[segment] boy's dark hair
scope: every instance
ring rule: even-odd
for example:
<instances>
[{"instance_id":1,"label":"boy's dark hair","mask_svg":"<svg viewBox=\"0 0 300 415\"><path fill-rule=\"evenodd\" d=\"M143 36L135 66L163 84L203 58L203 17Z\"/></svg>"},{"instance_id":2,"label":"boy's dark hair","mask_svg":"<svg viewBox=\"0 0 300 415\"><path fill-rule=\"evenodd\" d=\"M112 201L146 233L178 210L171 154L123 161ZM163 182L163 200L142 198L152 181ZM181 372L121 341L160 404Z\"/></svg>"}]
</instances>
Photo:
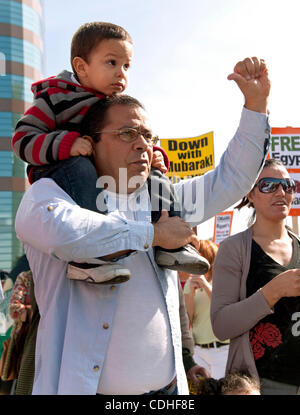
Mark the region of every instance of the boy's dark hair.
<instances>
[{"instance_id":1,"label":"boy's dark hair","mask_svg":"<svg viewBox=\"0 0 300 415\"><path fill-rule=\"evenodd\" d=\"M99 131L101 131L105 125L106 121L106 115L109 108L116 105L121 105L131 107L138 107L145 110L144 106L136 99L128 95L113 95L105 98L98 101L93 105L91 107L84 118L81 124L81 134L90 136L96 142L100 141L100 136Z\"/></svg>"},{"instance_id":2,"label":"boy's dark hair","mask_svg":"<svg viewBox=\"0 0 300 415\"><path fill-rule=\"evenodd\" d=\"M109 39L114 39L127 41L133 44L132 39L126 30L120 26L107 22L93 22L89 23L86 23L79 27L73 36L71 44L71 65L73 70L76 76L76 72L73 66L73 59L78 56L85 60L87 62L92 51L102 40Z\"/></svg>"}]
</instances>

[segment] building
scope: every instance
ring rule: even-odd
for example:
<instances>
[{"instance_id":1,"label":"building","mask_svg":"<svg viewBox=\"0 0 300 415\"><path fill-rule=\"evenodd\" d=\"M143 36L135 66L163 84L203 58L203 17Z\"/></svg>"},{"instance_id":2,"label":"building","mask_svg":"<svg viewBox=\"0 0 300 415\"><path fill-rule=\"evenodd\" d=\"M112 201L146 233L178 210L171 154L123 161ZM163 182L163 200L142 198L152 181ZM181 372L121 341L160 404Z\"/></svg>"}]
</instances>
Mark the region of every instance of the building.
<instances>
[{"instance_id":1,"label":"building","mask_svg":"<svg viewBox=\"0 0 300 415\"><path fill-rule=\"evenodd\" d=\"M16 259L23 254L23 249L15 234L14 227L15 214L20 201L28 183L26 177L26 164L16 158L11 149L11 139L16 123L31 104L33 96L30 88L32 83L42 77L43 54L42 27L42 5L40 0L0 0L0 269L10 271Z\"/></svg>"}]
</instances>

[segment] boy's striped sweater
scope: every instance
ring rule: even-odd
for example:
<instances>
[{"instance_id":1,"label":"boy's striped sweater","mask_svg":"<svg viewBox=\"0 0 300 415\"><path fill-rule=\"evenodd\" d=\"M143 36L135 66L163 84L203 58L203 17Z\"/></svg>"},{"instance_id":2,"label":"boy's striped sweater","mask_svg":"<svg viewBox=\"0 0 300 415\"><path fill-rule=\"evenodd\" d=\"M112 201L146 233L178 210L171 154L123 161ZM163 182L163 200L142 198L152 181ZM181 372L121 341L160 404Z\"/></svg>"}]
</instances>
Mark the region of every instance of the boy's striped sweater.
<instances>
[{"instance_id":1,"label":"boy's striped sweater","mask_svg":"<svg viewBox=\"0 0 300 415\"><path fill-rule=\"evenodd\" d=\"M105 98L105 95L75 83L72 79L72 73L67 71L63 71L59 75L42 80L32 84L32 91L34 95L34 103L26 112L16 125L16 129L12 139L12 146L15 153L20 159L34 166L49 164L69 158L72 145L76 139L80 134L80 124L90 107L100 99ZM169 168L169 162L167 154L160 147L155 147L154 150L160 150L164 156L166 167Z\"/></svg>"},{"instance_id":2,"label":"boy's striped sweater","mask_svg":"<svg viewBox=\"0 0 300 415\"><path fill-rule=\"evenodd\" d=\"M34 83L31 88L34 95L34 103L25 113L23 117L17 122L15 133L12 139L12 144L15 154L24 161L32 165L42 165L69 158L71 147L76 138L80 136L79 129L79 125L84 116L92 105L104 96L73 82L71 76L71 72L64 71L55 77L51 77Z\"/></svg>"}]
</instances>

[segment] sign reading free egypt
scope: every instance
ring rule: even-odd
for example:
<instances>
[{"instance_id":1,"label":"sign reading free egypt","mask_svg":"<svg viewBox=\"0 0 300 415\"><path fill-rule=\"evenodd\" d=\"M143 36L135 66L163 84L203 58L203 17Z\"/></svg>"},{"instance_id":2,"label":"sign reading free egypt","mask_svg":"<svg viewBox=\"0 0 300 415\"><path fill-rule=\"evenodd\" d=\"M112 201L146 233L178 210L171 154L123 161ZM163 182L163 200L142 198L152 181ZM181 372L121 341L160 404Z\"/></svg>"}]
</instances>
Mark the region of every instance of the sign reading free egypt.
<instances>
[{"instance_id":1,"label":"sign reading free egypt","mask_svg":"<svg viewBox=\"0 0 300 415\"><path fill-rule=\"evenodd\" d=\"M287 127L283 128L277 128L273 127L271 130L271 146L269 154L270 157L280 160L287 169L290 175L296 181L296 190L290 213L291 216L300 216L300 128Z\"/></svg>"}]
</instances>

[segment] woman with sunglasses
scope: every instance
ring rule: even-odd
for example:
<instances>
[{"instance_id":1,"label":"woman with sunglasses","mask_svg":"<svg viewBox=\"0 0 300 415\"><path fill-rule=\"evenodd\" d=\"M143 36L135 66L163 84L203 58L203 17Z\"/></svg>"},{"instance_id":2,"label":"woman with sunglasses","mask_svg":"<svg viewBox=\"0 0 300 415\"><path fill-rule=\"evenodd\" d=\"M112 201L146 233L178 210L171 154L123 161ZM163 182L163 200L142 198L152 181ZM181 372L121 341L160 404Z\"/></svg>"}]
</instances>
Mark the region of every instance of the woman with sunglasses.
<instances>
[{"instance_id":1,"label":"woman with sunglasses","mask_svg":"<svg viewBox=\"0 0 300 415\"><path fill-rule=\"evenodd\" d=\"M278 160L268 159L265 163L256 184L236 208L241 209L244 205L255 209L255 223L245 231L229 237L221 243L213 267L213 287L211 309L212 326L216 336L221 340L230 339L230 346L226 372L231 373L237 370L248 370L250 374L260 379L262 388L262 394L270 395L285 394L294 395L300 392L300 276L300 240L285 226L285 220L288 215L296 188L295 182L290 177L285 167Z\"/></svg>"}]
</instances>

